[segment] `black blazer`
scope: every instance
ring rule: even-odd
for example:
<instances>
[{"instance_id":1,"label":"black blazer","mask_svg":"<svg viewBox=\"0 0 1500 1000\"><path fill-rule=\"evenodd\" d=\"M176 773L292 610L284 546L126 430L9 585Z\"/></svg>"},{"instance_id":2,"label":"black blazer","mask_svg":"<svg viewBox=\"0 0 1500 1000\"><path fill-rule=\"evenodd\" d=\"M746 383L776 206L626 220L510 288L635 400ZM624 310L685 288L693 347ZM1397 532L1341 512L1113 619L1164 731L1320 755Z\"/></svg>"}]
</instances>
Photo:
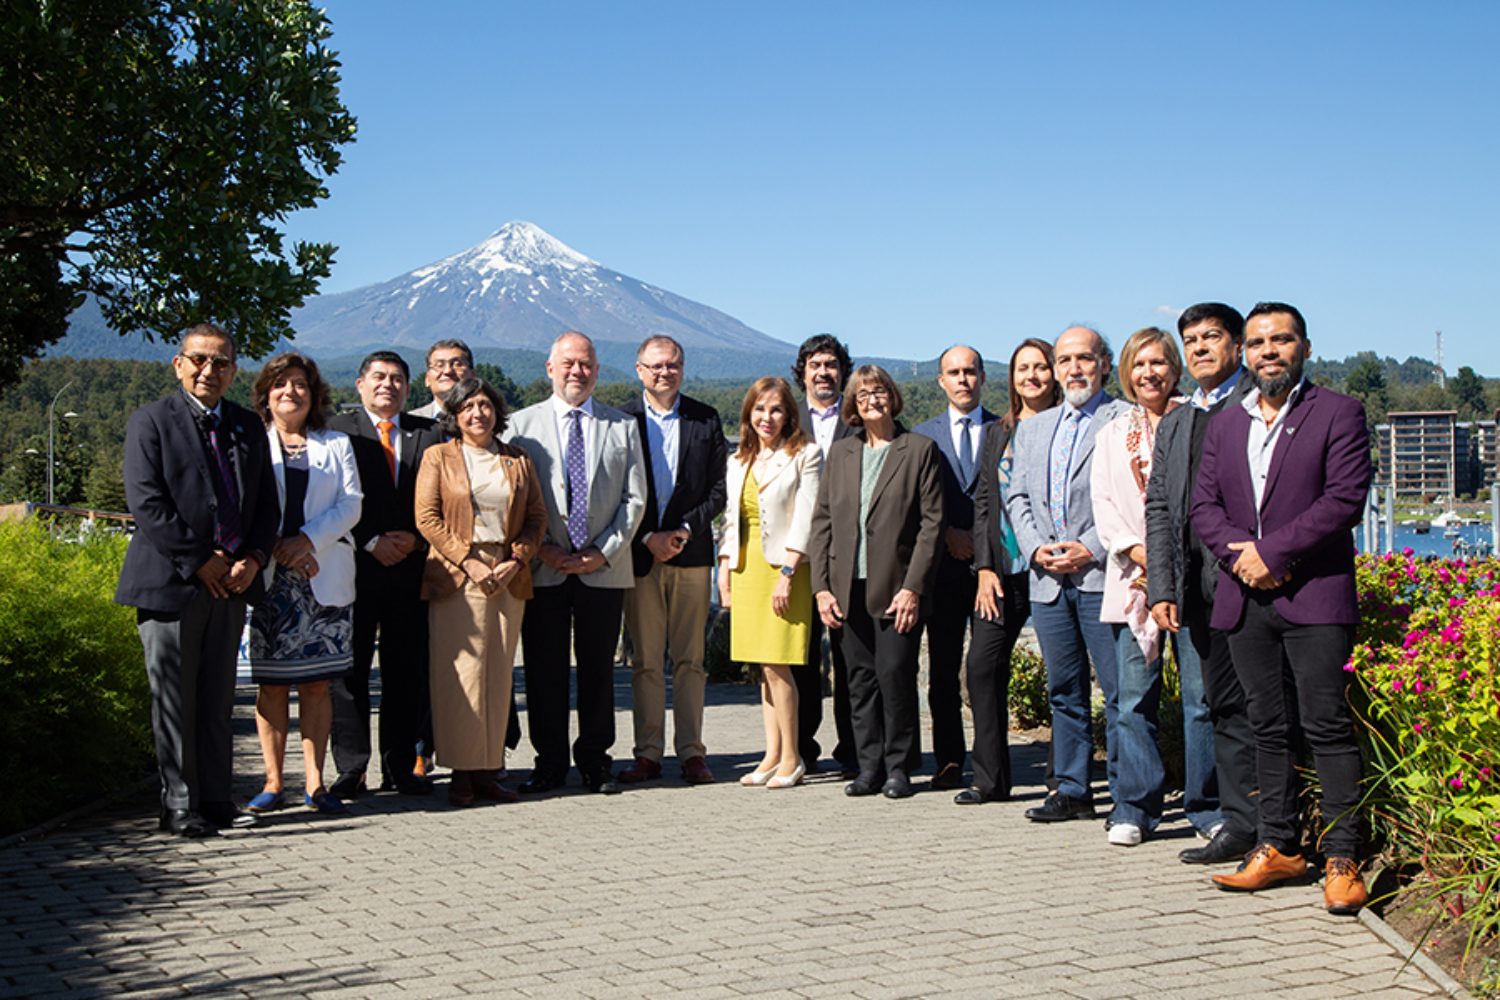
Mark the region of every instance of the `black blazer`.
<instances>
[{"instance_id":1,"label":"black blazer","mask_svg":"<svg viewBox=\"0 0 1500 1000\"><path fill-rule=\"evenodd\" d=\"M905 432L898 426L873 492L864 527L867 539L866 609L878 621L899 589L910 589L919 596L922 614L929 614L935 588L943 520L942 459L934 442L926 437ZM813 592L830 591L847 614L856 570L863 436L835 442L825 463L813 517L810 559Z\"/></svg>"},{"instance_id":2,"label":"black blazer","mask_svg":"<svg viewBox=\"0 0 1500 1000\"><path fill-rule=\"evenodd\" d=\"M1146 487L1145 502L1148 606L1170 601L1181 608L1186 586L1185 572L1188 566L1188 524L1194 483L1190 474L1197 456L1192 453L1192 432L1196 410L1190 404L1178 407L1163 416L1157 427L1152 462L1152 472ZM1211 606L1217 582L1217 560L1203 549L1200 564L1202 571L1198 584L1207 604ZM1251 380L1243 372L1234 389L1203 417L1209 419L1231 404L1238 405L1251 387Z\"/></svg>"},{"instance_id":3,"label":"black blazer","mask_svg":"<svg viewBox=\"0 0 1500 1000\"><path fill-rule=\"evenodd\" d=\"M424 570L426 545L415 523L415 483L423 455L428 447L441 443L442 437L433 420L410 413L400 413L398 430L401 437L398 483L393 483L378 431L364 408L355 410L339 413L329 421L329 428L344 432L350 437L364 493L361 515L353 530L356 549L357 588L394 584L410 588L412 598L416 597ZM395 530L409 531L416 535L418 543L402 562L392 567L384 567L365 548L371 539L385 532Z\"/></svg>"},{"instance_id":4,"label":"black blazer","mask_svg":"<svg viewBox=\"0 0 1500 1000\"><path fill-rule=\"evenodd\" d=\"M658 518L658 499L651 460L644 398L636 394L619 408L636 420L645 461L647 492L645 511L631 547L635 577L647 576L655 560L642 539L651 531L674 530L686 523L692 535L682 551L667 564L684 568L713 565L713 521L726 505L725 473L727 458L727 445L719 415L712 407L681 394L678 399L679 431L677 479L662 518Z\"/></svg>"},{"instance_id":5,"label":"black blazer","mask_svg":"<svg viewBox=\"0 0 1500 1000\"><path fill-rule=\"evenodd\" d=\"M974 570L987 569L1003 574L1003 530L1005 523L1004 499L998 480L999 464L1013 435L1013 430L998 420L985 425L978 462L973 504Z\"/></svg>"},{"instance_id":6,"label":"black blazer","mask_svg":"<svg viewBox=\"0 0 1500 1000\"><path fill-rule=\"evenodd\" d=\"M135 519L135 532L130 541L115 595L116 603L157 612L178 613L188 605L201 585L194 574L213 554L217 509L214 481L196 407L180 390L134 411L128 421L124 455L124 483L128 509ZM229 436L240 499L243 539L239 554L253 553L268 560L279 531L281 512L264 425L252 412L224 400L219 411ZM264 595L262 575L258 572L244 596L254 604Z\"/></svg>"}]
</instances>

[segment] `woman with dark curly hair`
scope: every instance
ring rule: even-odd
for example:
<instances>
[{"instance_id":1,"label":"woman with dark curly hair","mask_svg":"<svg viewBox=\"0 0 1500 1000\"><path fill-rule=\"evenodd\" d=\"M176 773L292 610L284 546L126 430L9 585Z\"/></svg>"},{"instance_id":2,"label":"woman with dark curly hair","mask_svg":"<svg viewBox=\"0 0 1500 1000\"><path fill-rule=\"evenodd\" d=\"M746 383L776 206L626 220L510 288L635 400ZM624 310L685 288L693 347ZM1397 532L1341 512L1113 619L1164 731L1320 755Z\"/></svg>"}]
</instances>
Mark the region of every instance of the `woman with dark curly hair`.
<instances>
[{"instance_id":1,"label":"woman with dark curly hair","mask_svg":"<svg viewBox=\"0 0 1500 1000\"><path fill-rule=\"evenodd\" d=\"M249 650L253 681L259 686L255 715L266 769L264 789L247 804L252 812L269 812L284 807L283 766L289 722L289 688L297 686L306 783L304 804L320 812L343 812L346 806L325 789L321 770L333 719L329 683L352 666L352 609L355 581L354 549L350 533L361 512L362 490L351 444L346 434L324 428L330 405L329 391L311 358L289 351L270 360L261 371L252 390L253 407L266 424L282 514L280 538L264 571L267 597L251 614Z\"/></svg>"}]
</instances>

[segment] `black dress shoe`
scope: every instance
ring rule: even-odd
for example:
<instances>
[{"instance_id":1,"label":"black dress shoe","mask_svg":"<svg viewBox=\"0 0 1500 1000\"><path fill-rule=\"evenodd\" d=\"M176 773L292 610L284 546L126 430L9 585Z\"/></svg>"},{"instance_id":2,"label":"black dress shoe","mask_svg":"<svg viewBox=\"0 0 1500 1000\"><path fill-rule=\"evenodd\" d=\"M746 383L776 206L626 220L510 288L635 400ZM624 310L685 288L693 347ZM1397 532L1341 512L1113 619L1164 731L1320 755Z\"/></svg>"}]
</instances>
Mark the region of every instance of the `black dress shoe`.
<instances>
[{"instance_id":1,"label":"black dress shoe","mask_svg":"<svg viewBox=\"0 0 1500 1000\"><path fill-rule=\"evenodd\" d=\"M260 821L254 814L241 810L230 802L205 802L200 805L199 813L206 822L217 830L234 829L247 829L257 826Z\"/></svg>"},{"instance_id":2,"label":"black dress shoe","mask_svg":"<svg viewBox=\"0 0 1500 1000\"><path fill-rule=\"evenodd\" d=\"M190 839L198 839L216 836L218 831L199 814L187 809L172 809L164 808L160 824L162 831Z\"/></svg>"},{"instance_id":3,"label":"black dress shoe","mask_svg":"<svg viewBox=\"0 0 1500 1000\"><path fill-rule=\"evenodd\" d=\"M930 780L931 787L936 790L950 790L963 788L963 778L962 767L956 763L950 763L941 767L937 773Z\"/></svg>"},{"instance_id":4,"label":"black dress shoe","mask_svg":"<svg viewBox=\"0 0 1500 1000\"><path fill-rule=\"evenodd\" d=\"M620 794L623 787L612 777L608 775L585 779L585 785L591 792L609 795Z\"/></svg>"},{"instance_id":5,"label":"black dress shoe","mask_svg":"<svg viewBox=\"0 0 1500 1000\"><path fill-rule=\"evenodd\" d=\"M889 799L900 799L912 796L913 790L909 779L903 771L892 771L882 788L882 794Z\"/></svg>"},{"instance_id":6,"label":"black dress shoe","mask_svg":"<svg viewBox=\"0 0 1500 1000\"><path fill-rule=\"evenodd\" d=\"M855 779L845 786L844 791L847 796L854 797L859 797L875 795L881 791L881 784L879 776L867 774L859 774Z\"/></svg>"},{"instance_id":7,"label":"black dress shoe","mask_svg":"<svg viewBox=\"0 0 1500 1000\"><path fill-rule=\"evenodd\" d=\"M354 799L366 791L365 775L363 771L341 772L328 789L329 793L338 798L346 800Z\"/></svg>"},{"instance_id":8,"label":"black dress shoe","mask_svg":"<svg viewBox=\"0 0 1500 1000\"><path fill-rule=\"evenodd\" d=\"M1079 819L1091 819L1096 817L1095 809L1091 800L1074 798L1055 792L1046 798L1042 805L1026 809L1025 816L1030 820L1038 822L1055 822Z\"/></svg>"},{"instance_id":9,"label":"black dress shoe","mask_svg":"<svg viewBox=\"0 0 1500 1000\"><path fill-rule=\"evenodd\" d=\"M562 787L565 780L563 776L540 771L533 771L526 781L517 786L517 791L523 794L539 794Z\"/></svg>"},{"instance_id":10,"label":"black dress shoe","mask_svg":"<svg viewBox=\"0 0 1500 1000\"><path fill-rule=\"evenodd\" d=\"M1179 860L1187 864L1220 864L1241 861L1256 845L1255 837L1243 837L1222 828L1208 843L1198 847L1185 849L1179 853Z\"/></svg>"},{"instance_id":11,"label":"black dress shoe","mask_svg":"<svg viewBox=\"0 0 1500 1000\"><path fill-rule=\"evenodd\" d=\"M423 796L430 795L434 786L432 781L427 779L420 779L410 774L402 774L395 779L395 789L400 795L415 796Z\"/></svg>"}]
</instances>

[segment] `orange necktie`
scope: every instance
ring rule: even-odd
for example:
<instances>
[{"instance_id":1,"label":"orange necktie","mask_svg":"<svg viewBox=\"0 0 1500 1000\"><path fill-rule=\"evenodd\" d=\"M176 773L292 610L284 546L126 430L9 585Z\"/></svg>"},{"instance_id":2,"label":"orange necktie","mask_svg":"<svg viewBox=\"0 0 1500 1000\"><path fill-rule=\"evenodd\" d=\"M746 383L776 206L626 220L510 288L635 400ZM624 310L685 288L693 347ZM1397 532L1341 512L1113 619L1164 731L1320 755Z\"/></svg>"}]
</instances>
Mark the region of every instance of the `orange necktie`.
<instances>
[{"instance_id":1,"label":"orange necktie","mask_svg":"<svg viewBox=\"0 0 1500 1000\"><path fill-rule=\"evenodd\" d=\"M381 420L378 425L382 446L385 453L393 483L396 482L397 459L394 447L392 435L395 426L394 422L387 420Z\"/></svg>"}]
</instances>

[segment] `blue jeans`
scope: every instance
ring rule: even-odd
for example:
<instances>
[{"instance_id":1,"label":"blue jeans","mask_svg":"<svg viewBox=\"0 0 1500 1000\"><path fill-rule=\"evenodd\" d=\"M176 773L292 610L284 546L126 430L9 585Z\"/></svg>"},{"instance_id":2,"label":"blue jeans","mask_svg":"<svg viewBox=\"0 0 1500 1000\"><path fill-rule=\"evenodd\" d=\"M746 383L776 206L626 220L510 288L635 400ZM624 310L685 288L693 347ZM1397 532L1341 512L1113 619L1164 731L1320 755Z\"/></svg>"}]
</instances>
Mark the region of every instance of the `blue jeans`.
<instances>
[{"instance_id":1,"label":"blue jeans","mask_svg":"<svg viewBox=\"0 0 1500 1000\"><path fill-rule=\"evenodd\" d=\"M1112 624L1118 669L1118 720L1117 724L1118 776L1110 822L1134 824L1147 832L1154 830L1160 821L1164 797L1165 773L1157 742L1162 674L1162 658L1158 656L1148 663L1135 636L1125 624Z\"/></svg>"},{"instance_id":2,"label":"blue jeans","mask_svg":"<svg viewBox=\"0 0 1500 1000\"><path fill-rule=\"evenodd\" d=\"M1183 719L1185 768L1183 809L1188 819L1197 830L1205 833L1224 819L1220 804L1215 751L1215 734L1204 684L1202 662L1187 625L1183 624L1175 643L1179 676ZM1163 634L1164 642L1170 637Z\"/></svg>"},{"instance_id":3,"label":"blue jeans","mask_svg":"<svg viewBox=\"0 0 1500 1000\"><path fill-rule=\"evenodd\" d=\"M1074 798L1090 800L1089 769L1092 753L1090 658L1105 698L1108 757L1108 777L1112 795L1117 781L1117 738L1118 697L1115 649L1110 625L1100 622L1101 593L1082 592L1069 583L1064 583L1060 596L1050 603L1032 602L1032 620L1047 668L1049 701L1052 715L1052 742L1054 769L1058 793Z\"/></svg>"}]
</instances>

